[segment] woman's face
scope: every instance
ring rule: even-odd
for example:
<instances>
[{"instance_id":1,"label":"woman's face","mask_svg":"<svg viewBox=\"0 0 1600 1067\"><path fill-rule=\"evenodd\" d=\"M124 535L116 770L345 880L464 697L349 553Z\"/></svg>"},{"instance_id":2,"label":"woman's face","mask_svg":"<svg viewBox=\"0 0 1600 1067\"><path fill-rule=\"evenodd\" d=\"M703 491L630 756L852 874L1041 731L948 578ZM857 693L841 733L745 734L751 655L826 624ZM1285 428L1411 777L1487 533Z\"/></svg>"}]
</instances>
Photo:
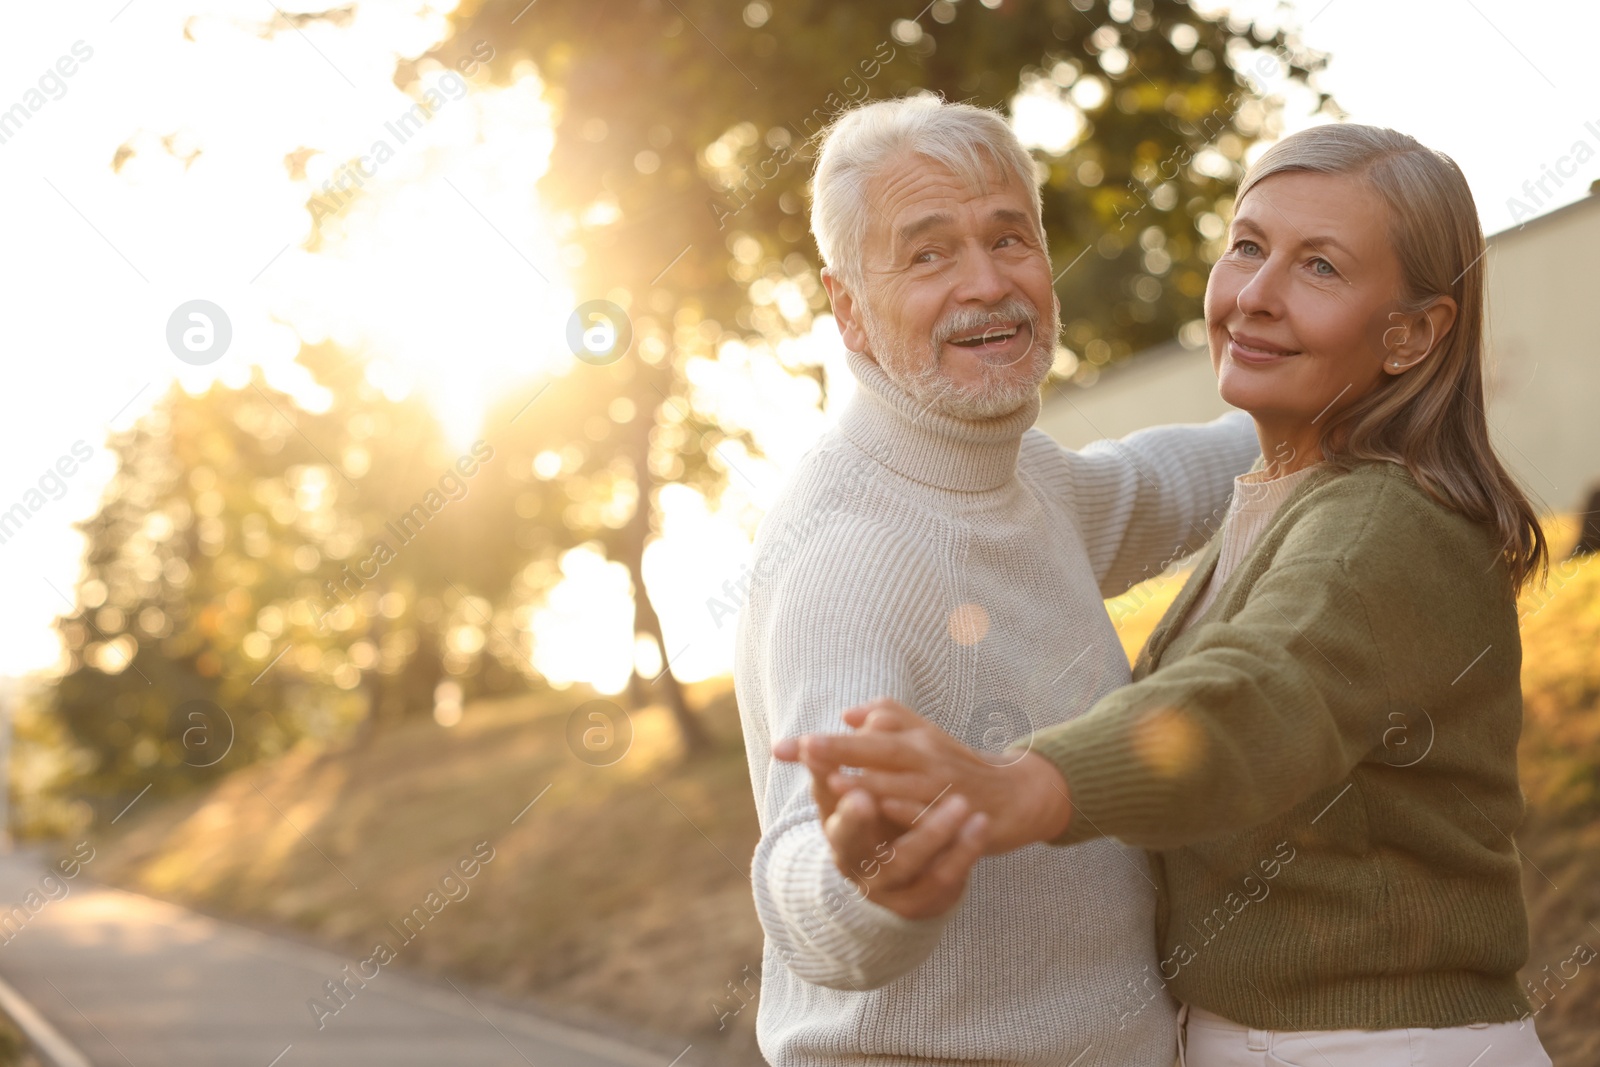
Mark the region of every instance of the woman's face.
<instances>
[{"instance_id":1,"label":"woman's face","mask_svg":"<svg viewBox=\"0 0 1600 1067\"><path fill-rule=\"evenodd\" d=\"M1376 193L1357 177L1286 171L1258 182L1238 205L1227 248L1210 275L1204 306L1210 349L1221 398L1256 417L1265 455L1282 459L1284 444L1307 463L1320 456L1315 444L1331 416L1375 389L1382 375L1398 371L1384 362L1397 356L1389 347L1426 351L1428 338L1408 337L1406 330L1429 330L1429 322L1400 314L1401 267L1390 242L1386 208Z\"/></svg>"}]
</instances>

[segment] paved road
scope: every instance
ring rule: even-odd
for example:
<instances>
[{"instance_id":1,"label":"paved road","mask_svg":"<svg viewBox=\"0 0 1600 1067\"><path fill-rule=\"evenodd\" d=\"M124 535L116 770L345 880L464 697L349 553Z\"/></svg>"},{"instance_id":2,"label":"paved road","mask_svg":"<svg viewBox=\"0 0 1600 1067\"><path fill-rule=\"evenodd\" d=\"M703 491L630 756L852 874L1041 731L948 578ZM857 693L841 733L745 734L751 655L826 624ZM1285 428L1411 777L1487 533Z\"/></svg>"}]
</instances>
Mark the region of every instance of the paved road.
<instances>
[{"instance_id":1,"label":"paved road","mask_svg":"<svg viewBox=\"0 0 1600 1067\"><path fill-rule=\"evenodd\" d=\"M220 921L162 901L93 884L82 875L67 883L69 894L40 906L0 948L0 974L97 1067L513 1067L667 1067L674 1054L645 1051L490 1003L489 997L465 985L436 984L383 969L319 1032L306 1001L352 959ZM25 901L61 854L25 847L0 857L0 916ZM677 1067L690 1067L693 1053L678 1060Z\"/></svg>"}]
</instances>

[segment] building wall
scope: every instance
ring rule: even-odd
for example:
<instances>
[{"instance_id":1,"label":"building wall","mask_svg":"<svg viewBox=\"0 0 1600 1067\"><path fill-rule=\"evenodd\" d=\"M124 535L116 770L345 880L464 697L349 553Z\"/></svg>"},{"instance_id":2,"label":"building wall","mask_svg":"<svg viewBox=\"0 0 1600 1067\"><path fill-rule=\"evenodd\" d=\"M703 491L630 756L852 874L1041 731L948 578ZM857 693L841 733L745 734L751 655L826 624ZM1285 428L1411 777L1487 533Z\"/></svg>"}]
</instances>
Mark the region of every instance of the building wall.
<instances>
[{"instance_id":1,"label":"building wall","mask_svg":"<svg viewBox=\"0 0 1600 1067\"><path fill-rule=\"evenodd\" d=\"M1578 510L1586 496L1584 489L1600 477L1600 194L1592 196L1493 237L1488 257L1490 346L1490 401L1488 414L1496 450L1529 491L1550 510Z\"/></svg>"},{"instance_id":2,"label":"building wall","mask_svg":"<svg viewBox=\"0 0 1600 1067\"><path fill-rule=\"evenodd\" d=\"M1188 349L1174 342L1147 350L1107 370L1092 387L1053 383L1046 386L1044 402L1037 425L1070 449L1077 449L1097 439L1121 437L1138 429L1157 424L1207 421L1232 409L1217 394L1216 382L1207 349Z\"/></svg>"},{"instance_id":3,"label":"building wall","mask_svg":"<svg viewBox=\"0 0 1600 1067\"><path fill-rule=\"evenodd\" d=\"M1491 237L1487 257L1490 347L1488 416L1496 451L1528 491L1549 511L1580 511L1591 485L1600 480L1600 193ZM1120 437L1144 426L1172 422L1205 421L1229 409L1218 397L1207 351L1173 344L1156 347L1106 371L1093 387L1049 386L1038 426L1068 447L1078 448L1100 437Z\"/></svg>"}]
</instances>

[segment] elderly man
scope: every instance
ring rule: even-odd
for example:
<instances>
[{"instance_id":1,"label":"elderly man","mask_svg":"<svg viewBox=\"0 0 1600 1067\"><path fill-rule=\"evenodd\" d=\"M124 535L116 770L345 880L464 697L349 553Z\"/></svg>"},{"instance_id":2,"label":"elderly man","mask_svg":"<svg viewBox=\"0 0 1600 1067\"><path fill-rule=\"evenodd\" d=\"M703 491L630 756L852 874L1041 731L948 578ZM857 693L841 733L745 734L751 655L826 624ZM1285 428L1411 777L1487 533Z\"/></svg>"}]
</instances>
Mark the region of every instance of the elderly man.
<instances>
[{"instance_id":1,"label":"elderly man","mask_svg":"<svg viewBox=\"0 0 1600 1067\"><path fill-rule=\"evenodd\" d=\"M1032 160L997 114L924 96L869 104L844 115L829 131L815 170L812 226L826 266L824 281L860 388L838 424L803 460L757 536L755 580L740 620L735 679L762 833L751 875L766 946L757 1037L774 1065L912 1064L1171 1065L1175 1048L1174 1009L1154 974L1153 890L1142 853L1105 838L1068 851L1037 844L977 863L985 848L985 820L955 796L938 799L909 826L890 824L859 791L839 800L794 761L796 735L840 730L843 709L885 695L914 708L966 743L997 752L1018 736L1077 714L1130 677L1126 658L1102 602L1201 544L1225 512L1234 477L1251 467L1258 449L1249 419L1233 415L1204 427L1161 427L1071 453L1032 429L1060 320ZM1050 723L1022 712L1055 708Z\"/></svg>"}]
</instances>

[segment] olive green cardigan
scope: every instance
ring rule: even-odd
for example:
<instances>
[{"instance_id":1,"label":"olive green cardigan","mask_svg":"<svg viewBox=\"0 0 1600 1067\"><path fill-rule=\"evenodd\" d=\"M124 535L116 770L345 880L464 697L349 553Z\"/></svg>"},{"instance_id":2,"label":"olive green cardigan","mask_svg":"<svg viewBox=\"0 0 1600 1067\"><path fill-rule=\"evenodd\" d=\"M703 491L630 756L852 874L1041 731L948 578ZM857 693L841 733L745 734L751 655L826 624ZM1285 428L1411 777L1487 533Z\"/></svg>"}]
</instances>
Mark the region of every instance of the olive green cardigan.
<instances>
[{"instance_id":1,"label":"olive green cardigan","mask_svg":"<svg viewBox=\"0 0 1600 1067\"><path fill-rule=\"evenodd\" d=\"M1221 538L1214 539L1138 659L1131 685L1107 695L1080 717L1033 735L1030 743L1062 771L1075 809L1061 845L1107 835L1147 849L1158 888L1159 975L1134 976L1129 1011L1165 987L1178 998L1251 1027L1285 1030L1439 1027L1519 1019L1530 1011L1516 974L1528 956L1527 920L1513 835L1524 813L1515 760L1521 725L1520 644L1514 591L1488 530L1434 503L1397 464L1371 462L1316 469L1291 495L1207 611L1176 637L1173 633L1211 574Z\"/></svg>"}]
</instances>

